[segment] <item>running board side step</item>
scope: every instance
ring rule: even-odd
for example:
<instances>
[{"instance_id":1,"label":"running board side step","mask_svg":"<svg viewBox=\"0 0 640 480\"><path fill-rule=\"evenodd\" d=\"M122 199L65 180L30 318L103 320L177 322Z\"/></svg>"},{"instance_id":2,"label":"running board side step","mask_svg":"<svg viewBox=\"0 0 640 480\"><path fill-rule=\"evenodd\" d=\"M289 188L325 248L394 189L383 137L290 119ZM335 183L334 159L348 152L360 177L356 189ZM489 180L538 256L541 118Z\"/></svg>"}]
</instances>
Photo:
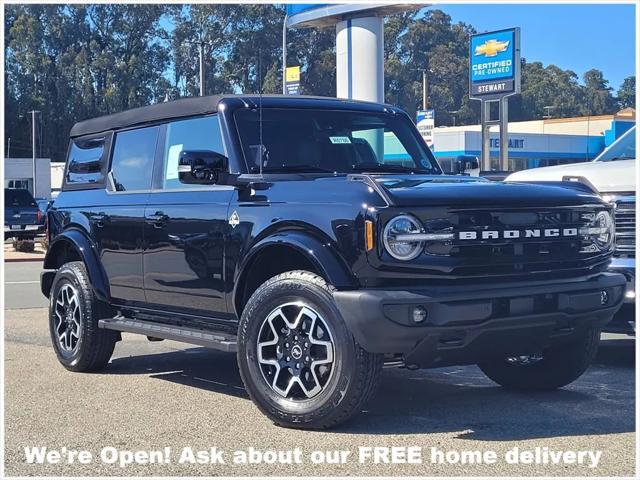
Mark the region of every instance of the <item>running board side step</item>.
<instances>
[{"instance_id":1,"label":"running board side step","mask_svg":"<svg viewBox=\"0 0 640 480\"><path fill-rule=\"evenodd\" d=\"M167 325L127 318L119 316L109 319L100 319L98 323L99 328L144 335L157 338L171 340L208 347L227 352L237 352L237 336L208 332L204 330L180 326Z\"/></svg>"}]
</instances>

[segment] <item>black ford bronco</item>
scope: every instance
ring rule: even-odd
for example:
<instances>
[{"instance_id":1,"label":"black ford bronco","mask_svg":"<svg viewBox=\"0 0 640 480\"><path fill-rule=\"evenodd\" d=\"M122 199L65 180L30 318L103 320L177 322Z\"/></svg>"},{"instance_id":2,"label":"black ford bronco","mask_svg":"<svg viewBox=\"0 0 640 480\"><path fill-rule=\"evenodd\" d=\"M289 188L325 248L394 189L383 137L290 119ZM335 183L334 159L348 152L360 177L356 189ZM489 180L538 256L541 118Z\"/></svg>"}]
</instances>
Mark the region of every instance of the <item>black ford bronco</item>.
<instances>
[{"instance_id":1,"label":"black ford bronco","mask_svg":"<svg viewBox=\"0 0 640 480\"><path fill-rule=\"evenodd\" d=\"M613 209L584 185L575 183L506 184L461 175L445 176L406 113L392 106L327 98L264 96L213 96L178 100L80 122L72 128L62 192L48 214L49 246L41 279L42 292L50 299L50 333L58 359L70 371L92 371L106 366L123 331L146 335L150 340L169 339L235 352L244 386L262 412L279 425L302 428L330 428L360 411L374 389L383 363L419 368L476 364L497 384L516 389L555 389L571 382L583 373L596 353L600 331L622 304L625 278L606 271L614 249Z\"/></svg>"}]
</instances>

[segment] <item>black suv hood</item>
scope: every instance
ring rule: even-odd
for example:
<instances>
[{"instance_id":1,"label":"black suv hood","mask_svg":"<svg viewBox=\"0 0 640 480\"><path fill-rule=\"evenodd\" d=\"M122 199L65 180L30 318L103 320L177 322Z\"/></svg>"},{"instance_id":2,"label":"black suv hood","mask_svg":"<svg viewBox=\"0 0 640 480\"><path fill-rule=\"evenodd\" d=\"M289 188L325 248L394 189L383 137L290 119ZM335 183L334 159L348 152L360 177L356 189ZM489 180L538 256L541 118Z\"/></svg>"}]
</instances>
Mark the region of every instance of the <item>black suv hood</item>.
<instances>
[{"instance_id":1,"label":"black suv hood","mask_svg":"<svg viewBox=\"0 0 640 480\"><path fill-rule=\"evenodd\" d=\"M590 203L602 203L597 195L567 187L518 183L493 182L479 177L436 175L390 175L369 175L369 178L378 184L391 204L397 206L486 206L518 207L533 206L559 206L582 205Z\"/></svg>"}]
</instances>

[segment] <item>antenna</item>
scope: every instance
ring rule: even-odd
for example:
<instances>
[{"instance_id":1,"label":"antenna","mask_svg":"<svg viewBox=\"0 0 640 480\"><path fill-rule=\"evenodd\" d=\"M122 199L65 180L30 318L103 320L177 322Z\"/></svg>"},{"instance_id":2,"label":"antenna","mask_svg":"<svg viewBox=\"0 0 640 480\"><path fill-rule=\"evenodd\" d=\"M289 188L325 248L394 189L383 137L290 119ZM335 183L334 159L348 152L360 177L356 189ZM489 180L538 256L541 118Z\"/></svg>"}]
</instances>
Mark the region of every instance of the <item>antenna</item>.
<instances>
[{"instance_id":1,"label":"antenna","mask_svg":"<svg viewBox=\"0 0 640 480\"><path fill-rule=\"evenodd\" d=\"M258 70L259 92L259 160L260 164L259 171L261 178L263 174L264 152L263 138L262 111L262 51L260 46L258 53L259 56L258 61Z\"/></svg>"}]
</instances>

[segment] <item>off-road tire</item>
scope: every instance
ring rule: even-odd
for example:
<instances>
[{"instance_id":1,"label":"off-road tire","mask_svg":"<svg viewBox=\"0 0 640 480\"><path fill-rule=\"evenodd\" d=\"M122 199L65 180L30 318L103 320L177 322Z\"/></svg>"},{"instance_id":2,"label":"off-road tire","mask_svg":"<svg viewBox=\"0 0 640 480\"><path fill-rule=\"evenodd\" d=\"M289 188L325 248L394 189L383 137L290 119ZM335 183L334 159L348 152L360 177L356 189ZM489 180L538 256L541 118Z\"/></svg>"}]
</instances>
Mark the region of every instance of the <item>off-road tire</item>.
<instances>
[{"instance_id":1,"label":"off-road tire","mask_svg":"<svg viewBox=\"0 0 640 480\"><path fill-rule=\"evenodd\" d=\"M241 315L238 340L238 365L243 382L250 397L260 410L278 426L302 429L325 429L338 425L360 412L376 388L382 366L382 356L365 351L355 340L348 329L332 297L333 288L320 277L307 271L290 271L271 278L259 287L250 298ZM291 400L279 395L270 386L262 375L257 356L257 342L261 324L273 309L287 302L301 302L305 302L321 314L331 330L334 344L334 369L323 390L314 397L301 400Z\"/></svg>"},{"instance_id":2,"label":"off-road tire","mask_svg":"<svg viewBox=\"0 0 640 480\"><path fill-rule=\"evenodd\" d=\"M64 264L57 272L52 283L50 297L49 320L50 337L59 362L68 370L76 372L90 372L99 370L106 366L109 361L119 337L118 332L98 328L98 319L113 316L108 307L103 303L96 299L88 278L85 266L82 262L75 261ZM79 299L80 318L81 328L77 348L73 353L65 352L59 344L56 332L56 322L55 307L59 291L66 284L71 284L77 292Z\"/></svg>"},{"instance_id":3,"label":"off-road tire","mask_svg":"<svg viewBox=\"0 0 640 480\"><path fill-rule=\"evenodd\" d=\"M565 386L580 377L587 369L595 357L598 349L600 334L600 329L590 328L581 333L578 338L570 343L560 344L543 352L542 359L533 363L524 365L510 363L505 359L498 359L479 364L480 369L492 380L503 387L516 390L552 390Z\"/></svg>"}]
</instances>

